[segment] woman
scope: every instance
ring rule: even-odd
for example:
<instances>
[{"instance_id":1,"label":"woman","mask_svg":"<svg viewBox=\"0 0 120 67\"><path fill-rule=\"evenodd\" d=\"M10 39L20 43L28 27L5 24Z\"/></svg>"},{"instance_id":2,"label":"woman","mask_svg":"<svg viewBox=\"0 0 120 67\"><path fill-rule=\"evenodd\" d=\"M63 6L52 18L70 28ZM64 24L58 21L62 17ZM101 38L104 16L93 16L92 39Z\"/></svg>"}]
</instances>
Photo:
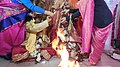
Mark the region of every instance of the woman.
<instances>
[{"instance_id":1,"label":"woman","mask_svg":"<svg viewBox=\"0 0 120 67\"><path fill-rule=\"evenodd\" d=\"M26 16L28 12L28 9L27 11L26 7L32 11L35 12L48 15L53 16L53 13L49 11L43 9L33 4L32 4L31 0L1 0L0 3L0 56L4 56L6 59L10 59L10 55L13 47L19 46L24 40L24 33L25 35L24 30L24 24L23 20L24 21Z\"/></svg>"},{"instance_id":2,"label":"woman","mask_svg":"<svg viewBox=\"0 0 120 67\"><path fill-rule=\"evenodd\" d=\"M73 17L74 15L73 20L77 17L79 16L77 15L82 16L83 21L82 30L82 52L89 53L90 51L89 59L88 58L90 65L96 65L100 59L101 55L103 51L106 40L108 37L110 30L112 26L112 20L113 22L112 14L105 2L104 0L81 0L77 3L78 9L79 7L79 12L76 12L76 15L74 12ZM90 50L90 48L91 49L91 53Z\"/></svg>"}]
</instances>

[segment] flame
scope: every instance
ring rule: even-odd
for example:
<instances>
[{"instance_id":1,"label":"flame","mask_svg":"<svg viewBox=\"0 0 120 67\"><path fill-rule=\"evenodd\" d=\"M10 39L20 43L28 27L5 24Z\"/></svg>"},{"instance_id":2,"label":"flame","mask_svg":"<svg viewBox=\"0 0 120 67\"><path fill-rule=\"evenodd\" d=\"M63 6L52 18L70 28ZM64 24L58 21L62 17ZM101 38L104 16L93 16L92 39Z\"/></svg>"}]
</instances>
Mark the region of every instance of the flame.
<instances>
[{"instance_id":1,"label":"flame","mask_svg":"<svg viewBox=\"0 0 120 67\"><path fill-rule=\"evenodd\" d=\"M65 45L64 44L60 44L60 46L58 46L59 42L59 38L58 38L59 36L63 43L65 40L65 38L62 32L62 29L59 28L57 32L57 38L52 41L52 46L55 51L56 49L57 54L60 55L61 59L61 61L59 65L57 66L62 67L80 67L78 62L74 60L73 61L69 60L69 52L67 50Z\"/></svg>"},{"instance_id":2,"label":"flame","mask_svg":"<svg viewBox=\"0 0 120 67\"><path fill-rule=\"evenodd\" d=\"M62 43L60 47L61 48L57 51L58 55L59 53L61 57L61 61L59 65L57 66L62 67L80 67L79 63L77 61L73 60L74 61L70 60L69 59L69 53L66 48L66 45L65 47Z\"/></svg>"},{"instance_id":3,"label":"flame","mask_svg":"<svg viewBox=\"0 0 120 67\"><path fill-rule=\"evenodd\" d=\"M57 35L57 37L61 37L59 38L63 41L62 42L66 41L66 39L63 33L63 29L62 28L58 28Z\"/></svg>"},{"instance_id":4,"label":"flame","mask_svg":"<svg viewBox=\"0 0 120 67\"><path fill-rule=\"evenodd\" d=\"M59 65L61 67L68 67L69 59L69 54L65 46L61 46L64 47L60 50L58 50L58 54L59 53L61 57L61 61Z\"/></svg>"},{"instance_id":5,"label":"flame","mask_svg":"<svg viewBox=\"0 0 120 67\"><path fill-rule=\"evenodd\" d=\"M52 43L52 47L55 51L57 47L58 47L59 39L59 38L57 38L53 40Z\"/></svg>"}]
</instances>

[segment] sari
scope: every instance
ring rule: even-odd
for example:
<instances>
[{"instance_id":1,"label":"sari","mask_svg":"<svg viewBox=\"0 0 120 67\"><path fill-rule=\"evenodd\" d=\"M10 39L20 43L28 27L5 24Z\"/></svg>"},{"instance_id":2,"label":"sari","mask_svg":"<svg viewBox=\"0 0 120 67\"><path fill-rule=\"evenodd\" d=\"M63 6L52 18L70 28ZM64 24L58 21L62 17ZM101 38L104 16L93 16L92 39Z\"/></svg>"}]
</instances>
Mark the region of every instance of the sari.
<instances>
[{"instance_id":1,"label":"sari","mask_svg":"<svg viewBox=\"0 0 120 67\"><path fill-rule=\"evenodd\" d=\"M120 1L118 5L117 4L115 9L114 12L114 22L112 32L112 37L111 42L112 40L112 46L117 49L120 49L119 40L120 42Z\"/></svg>"},{"instance_id":2,"label":"sari","mask_svg":"<svg viewBox=\"0 0 120 67\"><path fill-rule=\"evenodd\" d=\"M77 5L82 16L83 20L82 33L82 49L80 49L84 52L87 52L88 53L90 49L90 45L92 30L93 25L94 11L94 1L92 0L83 1L85 0L79 0L81 1L78 1Z\"/></svg>"},{"instance_id":3,"label":"sari","mask_svg":"<svg viewBox=\"0 0 120 67\"><path fill-rule=\"evenodd\" d=\"M114 26L114 39L120 39L120 1L117 7L116 6L115 16L115 20L114 23L115 21Z\"/></svg>"},{"instance_id":4,"label":"sari","mask_svg":"<svg viewBox=\"0 0 120 67\"><path fill-rule=\"evenodd\" d=\"M8 54L12 52L13 47L19 46L24 40L24 36L25 32L24 34L25 28L24 21L26 16L28 12L25 7L21 4L17 4L13 3L9 0L2 0L4 1L0 2L0 55L3 56Z\"/></svg>"},{"instance_id":5,"label":"sari","mask_svg":"<svg viewBox=\"0 0 120 67\"><path fill-rule=\"evenodd\" d=\"M82 51L86 53L89 53L90 52L89 58L88 60L91 65L96 65L100 59L102 53L104 48L105 43L107 39L111 28L113 23L111 23L103 28L98 28L97 26L93 25L94 23L93 18L94 20L94 0L80 0L77 4L79 8L79 10L81 14L83 19L82 34Z\"/></svg>"}]
</instances>

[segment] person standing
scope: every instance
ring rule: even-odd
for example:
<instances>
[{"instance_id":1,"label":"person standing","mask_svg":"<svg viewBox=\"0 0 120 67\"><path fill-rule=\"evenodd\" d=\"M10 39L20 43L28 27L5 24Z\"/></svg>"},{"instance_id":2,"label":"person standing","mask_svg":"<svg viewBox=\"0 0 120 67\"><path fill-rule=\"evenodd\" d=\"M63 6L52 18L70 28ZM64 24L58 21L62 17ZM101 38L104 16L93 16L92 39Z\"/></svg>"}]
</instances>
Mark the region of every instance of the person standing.
<instances>
[{"instance_id":1,"label":"person standing","mask_svg":"<svg viewBox=\"0 0 120 67\"><path fill-rule=\"evenodd\" d=\"M81 34L82 38L82 46L81 53L90 53L89 56L89 60L88 58L90 65L96 65L100 59L102 53L104 48L105 43L108 37L110 31L112 27L113 17L111 12L104 0L81 0L79 1L78 1L77 5L79 9L79 10L72 14L72 18L70 19L74 22L73 23L75 23L74 21L80 16L82 16L82 21L83 21ZM77 23L81 23L82 22L77 22ZM70 18L66 18L67 20Z\"/></svg>"},{"instance_id":2,"label":"person standing","mask_svg":"<svg viewBox=\"0 0 120 67\"><path fill-rule=\"evenodd\" d=\"M111 28L113 23L112 23L113 21L112 14L104 0L80 0L77 4L79 8L79 10L83 19L82 35L82 50L83 52L88 53L90 52L89 58L88 60L91 66L92 65L96 65L99 61L101 57L102 51L103 53L104 46L109 34Z\"/></svg>"}]
</instances>

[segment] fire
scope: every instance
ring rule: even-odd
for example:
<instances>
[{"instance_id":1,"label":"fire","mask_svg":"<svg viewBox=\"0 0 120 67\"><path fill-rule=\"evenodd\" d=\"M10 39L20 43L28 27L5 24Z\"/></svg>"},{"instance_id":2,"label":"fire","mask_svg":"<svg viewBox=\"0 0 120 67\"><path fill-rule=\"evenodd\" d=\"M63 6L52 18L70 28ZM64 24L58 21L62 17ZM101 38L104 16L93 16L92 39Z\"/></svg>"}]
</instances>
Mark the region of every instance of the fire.
<instances>
[{"instance_id":1,"label":"fire","mask_svg":"<svg viewBox=\"0 0 120 67\"><path fill-rule=\"evenodd\" d=\"M69 60L69 54L65 46L63 45L61 45L60 48L60 50L58 50L58 54L60 54L61 58L61 63L60 61L59 67L80 67L78 62L74 60L72 61L73 60ZM61 49L61 47L62 47L62 48Z\"/></svg>"},{"instance_id":2,"label":"fire","mask_svg":"<svg viewBox=\"0 0 120 67\"><path fill-rule=\"evenodd\" d=\"M57 53L61 56L61 61L59 65L61 67L68 67L69 59L68 61L69 57L69 54L65 46L62 45L58 51ZM61 49L61 47L62 47L62 48Z\"/></svg>"},{"instance_id":3,"label":"fire","mask_svg":"<svg viewBox=\"0 0 120 67\"><path fill-rule=\"evenodd\" d=\"M63 33L62 34L63 30L62 28L58 28L57 35L57 37L61 37L59 38L63 41L62 42L66 41L66 39Z\"/></svg>"},{"instance_id":4,"label":"fire","mask_svg":"<svg viewBox=\"0 0 120 67\"><path fill-rule=\"evenodd\" d=\"M55 51L57 47L58 47L59 39L59 38L57 38L53 40L52 43L52 47Z\"/></svg>"},{"instance_id":5,"label":"fire","mask_svg":"<svg viewBox=\"0 0 120 67\"><path fill-rule=\"evenodd\" d=\"M61 59L61 61L59 65L57 66L62 67L80 67L79 62L78 62L74 60L70 60L69 57L69 52L67 50L65 45L64 44L60 44L60 46L58 46L59 42L59 38L58 37L60 37L60 40L61 38L63 43L65 40L65 38L62 32L62 29L58 29L57 33L57 38L52 41L52 46L55 51L56 49L57 54L60 55Z\"/></svg>"}]
</instances>

